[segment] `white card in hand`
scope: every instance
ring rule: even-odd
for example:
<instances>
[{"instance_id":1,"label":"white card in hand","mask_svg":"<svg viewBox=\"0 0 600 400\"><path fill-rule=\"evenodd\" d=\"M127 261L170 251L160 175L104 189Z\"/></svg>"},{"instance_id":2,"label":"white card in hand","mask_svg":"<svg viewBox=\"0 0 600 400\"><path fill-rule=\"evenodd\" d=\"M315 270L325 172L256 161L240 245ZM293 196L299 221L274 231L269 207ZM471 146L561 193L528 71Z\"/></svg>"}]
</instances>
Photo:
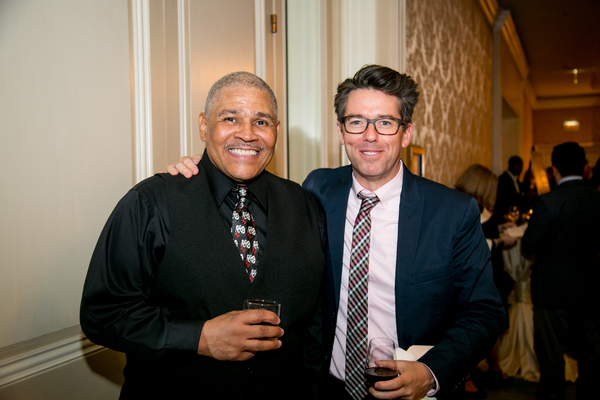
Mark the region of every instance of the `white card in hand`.
<instances>
[{"instance_id":1,"label":"white card in hand","mask_svg":"<svg viewBox=\"0 0 600 400\"><path fill-rule=\"evenodd\" d=\"M394 360L411 361L416 361L423 356L426 352L430 350L434 346L420 345L413 345L407 350L400 348L396 348L394 356ZM435 397L431 397L425 396L422 400L435 400Z\"/></svg>"}]
</instances>

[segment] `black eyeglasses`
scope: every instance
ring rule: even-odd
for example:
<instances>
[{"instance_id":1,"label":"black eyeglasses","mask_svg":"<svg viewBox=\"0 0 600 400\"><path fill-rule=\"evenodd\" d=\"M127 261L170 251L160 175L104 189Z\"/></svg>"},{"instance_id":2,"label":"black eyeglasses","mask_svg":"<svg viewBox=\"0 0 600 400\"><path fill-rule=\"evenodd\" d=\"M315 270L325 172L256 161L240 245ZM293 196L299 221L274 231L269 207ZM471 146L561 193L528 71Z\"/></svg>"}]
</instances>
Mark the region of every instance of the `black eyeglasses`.
<instances>
[{"instance_id":1,"label":"black eyeglasses","mask_svg":"<svg viewBox=\"0 0 600 400\"><path fill-rule=\"evenodd\" d=\"M382 135L395 135L401 126L408 125L404 120L391 117L385 117L373 119L369 119L361 116L348 116L341 118L340 123L342 123L346 132L352 134L359 134L364 133L367 129L369 124L372 124L377 132Z\"/></svg>"}]
</instances>

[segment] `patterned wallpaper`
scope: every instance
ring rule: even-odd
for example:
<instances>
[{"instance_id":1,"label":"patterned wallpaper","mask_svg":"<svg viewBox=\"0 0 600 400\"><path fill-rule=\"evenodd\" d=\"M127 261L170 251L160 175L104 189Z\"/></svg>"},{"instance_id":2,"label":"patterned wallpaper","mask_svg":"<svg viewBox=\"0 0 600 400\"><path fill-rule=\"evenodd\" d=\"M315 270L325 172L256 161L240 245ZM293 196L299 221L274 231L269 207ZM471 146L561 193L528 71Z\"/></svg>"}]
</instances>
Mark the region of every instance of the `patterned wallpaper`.
<instances>
[{"instance_id":1,"label":"patterned wallpaper","mask_svg":"<svg viewBox=\"0 0 600 400\"><path fill-rule=\"evenodd\" d=\"M476 0L407 0L407 15L406 34L407 40L406 71L419 84L421 96L413 116L416 129L411 144L425 148L425 177L452 187L457 177L471 164L479 163L491 168L492 164L492 31Z\"/></svg>"}]
</instances>

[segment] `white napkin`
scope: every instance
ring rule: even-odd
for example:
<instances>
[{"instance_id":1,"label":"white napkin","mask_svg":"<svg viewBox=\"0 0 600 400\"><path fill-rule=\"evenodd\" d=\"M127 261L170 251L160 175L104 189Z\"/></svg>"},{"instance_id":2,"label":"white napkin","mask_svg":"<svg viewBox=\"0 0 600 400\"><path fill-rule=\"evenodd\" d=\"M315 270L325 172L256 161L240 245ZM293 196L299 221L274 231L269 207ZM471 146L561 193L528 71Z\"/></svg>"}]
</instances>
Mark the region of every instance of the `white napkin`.
<instances>
[{"instance_id":1,"label":"white napkin","mask_svg":"<svg viewBox=\"0 0 600 400\"><path fill-rule=\"evenodd\" d=\"M421 357L429 350L434 346L420 345L413 345L407 350L400 348L395 348L394 360L417 361ZM427 400L436 400L436 397L430 397L426 396L422 399Z\"/></svg>"},{"instance_id":2,"label":"white napkin","mask_svg":"<svg viewBox=\"0 0 600 400\"><path fill-rule=\"evenodd\" d=\"M523 236L527 228L527 224L524 224L519 226L511 228L509 228L504 232L508 235L517 238L519 238Z\"/></svg>"}]
</instances>

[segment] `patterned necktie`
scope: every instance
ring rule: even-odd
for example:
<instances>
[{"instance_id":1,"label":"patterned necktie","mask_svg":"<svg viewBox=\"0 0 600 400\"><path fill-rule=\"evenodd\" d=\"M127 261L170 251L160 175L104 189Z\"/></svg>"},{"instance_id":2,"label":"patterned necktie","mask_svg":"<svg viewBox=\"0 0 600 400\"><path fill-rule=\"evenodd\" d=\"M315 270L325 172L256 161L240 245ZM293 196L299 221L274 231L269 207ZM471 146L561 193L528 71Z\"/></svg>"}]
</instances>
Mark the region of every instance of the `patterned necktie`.
<instances>
[{"instance_id":1,"label":"patterned necktie","mask_svg":"<svg viewBox=\"0 0 600 400\"><path fill-rule=\"evenodd\" d=\"M256 230L253 218L247 206L247 189L243 186L237 186L231 190L237 193L238 201L234 208L232 216L232 223L231 232L234 243L238 250L242 261L244 262L246 270L249 276L250 282L253 282L257 272L258 264L258 247L259 249L258 239L256 236Z\"/></svg>"},{"instance_id":2,"label":"patterned necktie","mask_svg":"<svg viewBox=\"0 0 600 400\"><path fill-rule=\"evenodd\" d=\"M359 192L358 196L363 201L355 221L353 230L348 287L348 303L345 376L345 388L354 400L362 399L368 392L363 376L367 352L368 322L368 273L371 218L370 213L372 208L380 201L378 197L368 197Z\"/></svg>"}]
</instances>

